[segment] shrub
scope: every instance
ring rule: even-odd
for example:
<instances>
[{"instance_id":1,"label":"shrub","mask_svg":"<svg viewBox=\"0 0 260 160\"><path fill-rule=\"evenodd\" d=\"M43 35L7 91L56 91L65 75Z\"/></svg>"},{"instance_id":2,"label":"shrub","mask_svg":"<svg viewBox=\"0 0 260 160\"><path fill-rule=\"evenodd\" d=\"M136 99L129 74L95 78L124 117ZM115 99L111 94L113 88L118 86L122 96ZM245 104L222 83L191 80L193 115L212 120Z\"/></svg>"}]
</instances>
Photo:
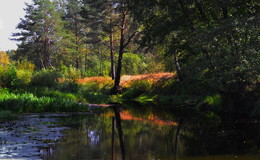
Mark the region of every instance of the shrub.
<instances>
[{"instance_id":1,"label":"shrub","mask_svg":"<svg viewBox=\"0 0 260 160\"><path fill-rule=\"evenodd\" d=\"M13 120L17 118L12 114L12 112L8 110L2 110L4 111L0 111L0 122Z\"/></svg>"},{"instance_id":2,"label":"shrub","mask_svg":"<svg viewBox=\"0 0 260 160\"><path fill-rule=\"evenodd\" d=\"M25 70L27 69L19 69L19 70L12 64L7 67L0 66L0 87L4 88L17 89L25 86L28 85L31 80L32 76L33 73L31 69Z\"/></svg>"},{"instance_id":3,"label":"shrub","mask_svg":"<svg viewBox=\"0 0 260 160\"><path fill-rule=\"evenodd\" d=\"M162 79L153 84L152 89L151 87L151 92L154 93L165 95L170 95L174 94L179 91L178 90L177 83L175 79Z\"/></svg>"},{"instance_id":4,"label":"shrub","mask_svg":"<svg viewBox=\"0 0 260 160\"><path fill-rule=\"evenodd\" d=\"M1 65L0 66L0 88L4 88L6 84L5 80L7 76L7 69Z\"/></svg>"},{"instance_id":5,"label":"shrub","mask_svg":"<svg viewBox=\"0 0 260 160\"><path fill-rule=\"evenodd\" d=\"M90 81L82 85L81 88L80 92L96 92L105 93L109 93L111 88L112 88L113 84L113 81L112 80L108 80L96 79L97 80Z\"/></svg>"},{"instance_id":6,"label":"shrub","mask_svg":"<svg viewBox=\"0 0 260 160\"><path fill-rule=\"evenodd\" d=\"M0 65L0 87L5 88L15 89L19 87L20 87L21 83L17 76L17 71L14 65L9 65L8 68L5 67L1 67Z\"/></svg>"},{"instance_id":7,"label":"shrub","mask_svg":"<svg viewBox=\"0 0 260 160\"><path fill-rule=\"evenodd\" d=\"M29 70L17 70L17 77L20 81L21 85L28 85L31 81L33 73L34 72L32 72Z\"/></svg>"},{"instance_id":8,"label":"shrub","mask_svg":"<svg viewBox=\"0 0 260 160\"><path fill-rule=\"evenodd\" d=\"M125 92L123 94L122 98L127 99L132 99L136 98L142 94L146 92L150 91L150 90L152 86L152 82L148 80L140 80L138 81L134 81L130 84L130 88Z\"/></svg>"},{"instance_id":9,"label":"shrub","mask_svg":"<svg viewBox=\"0 0 260 160\"><path fill-rule=\"evenodd\" d=\"M222 102L222 99L220 95L218 94L216 94L212 96L206 96L203 101L203 102L209 104L207 105L216 106L221 106Z\"/></svg>"},{"instance_id":10,"label":"shrub","mask_svg":"<svg viewBox=\"0 0 260 160\"><path fill-rule=\"evenodd\" d=\"M35 67L35 65L30 62L26 60L21 60L23 61L18 61L16 64L17 71L18 70L26 70L32 72L34 71Z\"/></svg>"},{"instance_id":11,"label":"shrub","mask_svg":"<svg viewBox=\"0 0 260 160\"><path fill-rule=\"evenodd\" d=\"M81 77L81 72L80 70L75 68L71 66L70 67L62 66L61 72L62 74L63 79L66 81L72 82L76 82L77 79Z\"/></svg>"},{"instance_id":12,"label":"shrub","mask_svg":"<svg viewBox=\"0 0 260 160\"><path fill-rule=\"evenodd\" d=\"M58 85L58 88L60 91L73 93L77 93L79 89L79 85L75 82L69 81L65 81L61 83Z\"/></svg>"},{"instance_id":13,"label":"shrub","mask_svg":"<svg viewBox=\"0 0 260 160\"><path fill-rule=\"evenodd\" d=\"M7 54L6 53L6 52L1 51L0 54L0 66L5 67L7 67L9 63L9 58Z\"/></svg>"},{"instance_id":14,"label":"shrub","mask_svg":"<svg viewBox=\"0 0 260 160\"><path fill-rule=\"evenodd\" d=\"M139 54L135 54L130 52L130 53L125 54L123 60L122 64L123 63L124 64L122 68L122 73L124 74L128 74L133 75L143 73L145 69L148 66L144 63L143 59L145 58L143 57Z\"/></svg>"},{"instance_id":15,"label":"shrub","mask_svg":"<svg viewBox=\"0 0 260 160\"><path fill-rule=\"evenodd\" d=\"M52 69L47 69L49 70L41 70L35 73L32 78L31 83L34 86L38 86L55 87L58 83L58 79L60 76L60 75L56 70Z\"/></svg>"}]
</instances>

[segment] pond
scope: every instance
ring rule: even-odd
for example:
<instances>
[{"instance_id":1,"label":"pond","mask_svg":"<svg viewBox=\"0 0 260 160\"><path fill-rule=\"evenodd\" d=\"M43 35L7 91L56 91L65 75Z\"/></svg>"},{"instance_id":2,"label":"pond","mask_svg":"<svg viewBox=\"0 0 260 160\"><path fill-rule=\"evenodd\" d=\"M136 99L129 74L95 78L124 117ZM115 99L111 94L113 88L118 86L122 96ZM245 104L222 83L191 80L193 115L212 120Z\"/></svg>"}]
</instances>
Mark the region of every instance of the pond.
<instances>
[{"instance_id":1,"label":"pond","mask_svg":"<svg viewBox=\"0 0 260 160\"><path fill-rule=\"evenodd\" d=\"M35 114L23 115L16 121L1 124L0 131L0 159L39 159L54 160L58 159L65 160L148 160L250 160L260 160L260 123L256 120L245 120L235 121L231 119L221 119L212 113L208 112L200 112L195 109L186 107L178 108L156 107L158 108L137 106L135 107L120 107L96 109L88 113L60 114Z\"/></svg>"}]
</instances>

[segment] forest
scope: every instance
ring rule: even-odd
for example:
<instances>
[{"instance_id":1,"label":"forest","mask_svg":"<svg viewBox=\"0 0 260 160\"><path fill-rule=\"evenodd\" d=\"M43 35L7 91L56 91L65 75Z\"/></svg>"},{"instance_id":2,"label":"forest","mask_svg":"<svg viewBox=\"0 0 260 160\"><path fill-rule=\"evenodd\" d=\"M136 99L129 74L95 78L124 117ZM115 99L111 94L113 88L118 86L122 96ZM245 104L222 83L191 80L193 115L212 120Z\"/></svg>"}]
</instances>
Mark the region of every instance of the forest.
<instances>
[{"instance_id":1,"label":"forest","mask_svg":"<svg viewBox=\"0 0 260 160\"><path fill-rule=\"evenodd\" d=\"M260 66L259 39L260 27L259 0L253 0L116 0L33 0L31 4L26 4L25 15L16 26L21 32L13 33L12 38L18 45L18 50L0 51L0 121L13 118L13 113L58 112L88 111L86 104L93 103L101 104L135 102L152 105L193 106L199 110L211 112L221 115L231 115L237 117L260 118L260 102L259 98ZM130 77L138 76L147 78L138 78L121 83L126 75Z\"/></svg>"}]
</instances>

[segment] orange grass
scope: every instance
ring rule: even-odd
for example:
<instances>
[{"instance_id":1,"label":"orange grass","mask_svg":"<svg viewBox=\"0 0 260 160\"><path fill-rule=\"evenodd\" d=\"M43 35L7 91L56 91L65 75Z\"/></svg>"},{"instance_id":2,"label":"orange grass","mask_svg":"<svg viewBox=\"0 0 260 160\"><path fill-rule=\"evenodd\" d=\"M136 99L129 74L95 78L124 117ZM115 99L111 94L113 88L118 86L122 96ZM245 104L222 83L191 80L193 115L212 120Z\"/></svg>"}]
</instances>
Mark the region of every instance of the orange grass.
<instances>
[{"instance_id":1,"label":"orange grass","mask_svg":"<svg viewBox=\"0 0 260 160\"><path fill-rule=\"evenodd\" d=\"M125 75L121 76L121 80L120 84L122 87L127 86L129 86L133 81L142 80L148 80L154 83L160 80L174 78L176 74L177 73L167 73L163 72L161 73L148 74L138 75ZM99 84L104 82L106 81L108 82L113 80L109 77L86 77L88 78L78 79L77 78L76 82L81 84L88 83L97 83Z\"/></svg>"}]
</instances>

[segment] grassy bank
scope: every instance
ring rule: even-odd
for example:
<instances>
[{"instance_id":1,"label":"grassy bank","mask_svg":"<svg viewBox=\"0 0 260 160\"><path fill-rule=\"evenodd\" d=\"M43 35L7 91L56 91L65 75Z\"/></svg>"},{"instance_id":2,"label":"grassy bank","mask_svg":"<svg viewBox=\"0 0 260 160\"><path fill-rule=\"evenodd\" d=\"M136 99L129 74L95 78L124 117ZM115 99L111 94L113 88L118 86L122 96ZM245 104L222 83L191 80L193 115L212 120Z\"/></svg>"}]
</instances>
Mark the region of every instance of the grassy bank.
<instances>
[{"instance_id":1,"label":"grassy bank","mask_svg":"<svg viewBox=\"0 0 260 160\"><path fill-rule=\"evenodd\" d=\"M259 88L249 88L247 92L242 94L238 93L223 93L215 90L206 84L201 84L201 82L181 82L177 81L174 73L156 73L158 74L140 75L130 76L128 75L122 76L120 94L116 96L108 96L110 90L113 82L110 78L100 77L94 77L82 79L78 79L77 83L85 87L85 90L88 96L84 97L90 102L103 102L107 103L112 102L116 102L123 103L131 101L138 102L139 104L160 106L164 105L169 106L191 106L206 112L213 112L222 115L228 115L241 117L256 118L260 118Z\"/></svg>"},{"instance_id":2,"label":"grassy bank","mask_svg":"<svg viewBox=\"0 0 260 160\"><path fill-rule=\"evenodd\" d=\"M111 89L113 85L113 80L109 77L92 77L81 79L75 78L60 78L60 74L51 70L41 71L36 73L28 85L21 85L19 80L13 81L17 83L9 83L10 85L15 84L20 86L7 87L0 89L0 109L3 113L12 112L10 113L53 112L72 112L87 111L88 109L86 105L81 105L91 103L100 104L115 103L135 102L146 105L167 106L190 106L195 107L202 111L207 111L222 114L228 107L225 106L226 100L224 96L206 87L200 88L201 84L191 83L189 84L177 81L174 73L161 73L142 75L133 75L135 76L125 75L121 77L121 89L119 94L113 96L109 95ZM250 97L253 102L249 102L250 106L248 110L238 109L245 113L251 117L260 117L260 112L259 101L257 98L257 91L253 90Z\"/></svg>"}]
</instances>

